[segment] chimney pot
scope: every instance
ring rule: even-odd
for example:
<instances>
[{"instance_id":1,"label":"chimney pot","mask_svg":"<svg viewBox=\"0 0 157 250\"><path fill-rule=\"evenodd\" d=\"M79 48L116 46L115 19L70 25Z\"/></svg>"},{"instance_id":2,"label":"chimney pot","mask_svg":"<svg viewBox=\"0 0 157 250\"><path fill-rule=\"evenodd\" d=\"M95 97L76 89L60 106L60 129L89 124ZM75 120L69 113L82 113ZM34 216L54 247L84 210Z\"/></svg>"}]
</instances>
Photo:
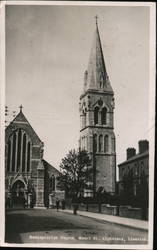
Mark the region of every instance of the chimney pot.
<instances>
[{"instance_id":1,"label":"chimney pot","mask_svg":"<svg viewBox=\"0 0 157 250\"><path fill-rule=\"evenodd\" d=\"M139 154L143 153L144 152L149 149L149 142L146 140L140 140L139 143Z\"/></svg>"},{"instance_id":2,"label":"chimney pot","mask_svg":"<svg viewBox=\"0 0 157 250\"><path fill-rule=\"evenodd\" d=\"M134 148L128 148L127 151L127 160L136 155L136 149Z\"/></svg>"}]
</instances>

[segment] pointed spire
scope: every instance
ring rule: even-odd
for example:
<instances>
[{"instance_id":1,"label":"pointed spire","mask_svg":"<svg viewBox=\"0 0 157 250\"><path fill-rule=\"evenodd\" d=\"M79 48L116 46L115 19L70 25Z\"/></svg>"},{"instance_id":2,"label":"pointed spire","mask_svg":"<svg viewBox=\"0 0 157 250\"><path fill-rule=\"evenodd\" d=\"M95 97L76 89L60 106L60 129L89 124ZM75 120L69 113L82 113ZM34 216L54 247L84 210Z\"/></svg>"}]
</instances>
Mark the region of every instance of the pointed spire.
<instances>
[{"instance_id":1,"label":"pointed spire","mask_svg":"<svg viewBox=\"0 0 157 250\"><path fill-rule=\"evenodd\" d=\"M95 16L96 22L96 30L95 30L93 42L89 59L88 68L87 72L86 73L86 80L84 85L84 89L85 91L88 89L93 89L101 91L113 91L109 82L109 80L106 69L104 59L101 43L98 26L98 17L97 15Z\"/></svg>"}]
</instances>

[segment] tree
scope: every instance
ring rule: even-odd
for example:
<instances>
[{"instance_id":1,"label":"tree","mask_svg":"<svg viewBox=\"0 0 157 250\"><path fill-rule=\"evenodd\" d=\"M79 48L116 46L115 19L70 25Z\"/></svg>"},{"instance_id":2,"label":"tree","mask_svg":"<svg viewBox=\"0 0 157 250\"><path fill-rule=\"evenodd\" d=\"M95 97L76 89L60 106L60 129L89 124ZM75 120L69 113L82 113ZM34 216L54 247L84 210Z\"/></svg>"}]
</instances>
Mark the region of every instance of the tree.
<instances>
[{"instance_id":1,"label":"tree","mask_svg":"<svg viewBox=\"0 0 157 250\"><path fill-rule=\"evenodd\" d=\"M58 181L58 187L63 190L65 190L67 196L75 198L78 197L85 190L83 189L89 188L88 182L91 180L92 174L91 161L86 151L85 150L81 151L77 151L74 149L75 150L70 150L66 157L61 160L61 164L60 165L61 172L57 179Z\"/></svg>"}]
</instances>

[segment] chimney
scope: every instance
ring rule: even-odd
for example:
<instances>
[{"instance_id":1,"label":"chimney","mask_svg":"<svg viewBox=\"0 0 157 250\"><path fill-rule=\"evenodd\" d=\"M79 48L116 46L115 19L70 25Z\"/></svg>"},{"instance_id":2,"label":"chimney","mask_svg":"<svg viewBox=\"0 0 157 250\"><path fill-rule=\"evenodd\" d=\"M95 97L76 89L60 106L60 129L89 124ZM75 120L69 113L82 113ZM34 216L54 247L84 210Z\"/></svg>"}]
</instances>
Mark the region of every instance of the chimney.
<instances>
[{"instance_id":1,"label":"chimney","mask_svg":"<svg viewBox=\"0 0 157 250\"><path fill-rule=\"evenodd\" d=\"M127 151L127 160L136 155L136 149L134 148L128 148Z\"/></svg>"},{"instance_id":2,"label":"chimney","mask_svg":"<svg viewBox=\"0 0 157 250\"><path fill-rule=\"evenodd\" d=\"M144 152L149 149L149 142L146 140L141 140L138 142L139 146L139 154L140 154Z\"/></svg>"}]
</instances>

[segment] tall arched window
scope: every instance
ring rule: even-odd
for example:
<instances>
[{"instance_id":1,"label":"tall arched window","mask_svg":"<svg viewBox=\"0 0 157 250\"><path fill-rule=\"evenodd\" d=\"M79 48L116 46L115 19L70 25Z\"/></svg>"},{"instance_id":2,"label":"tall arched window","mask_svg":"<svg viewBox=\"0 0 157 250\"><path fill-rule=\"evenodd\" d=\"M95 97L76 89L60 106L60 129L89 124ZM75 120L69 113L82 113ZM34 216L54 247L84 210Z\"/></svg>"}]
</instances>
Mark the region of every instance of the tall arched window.
<instances>
[{"instance_id":1,"label":"tall arched window","mask_svg":"<svg viewBox=\"0 0 157 250\"><path fill-rule=\"evenodd\" d=\"M18 171L20 167L21 157L21 136L22 132L21 134L21 129L19 129L18 136L18 142L17 155L17 171Z\"/></svg>"},{"instance_id":2,"label":"tall arched window","mask_svg":"<svg viewBox=\"0 0 157 250\"><path fill-rule=\"evenodd\" d=\"M24 130L20 129L19 129L15 131L10 135L8 142L7 160L7 171L17 172L21 171L24 172L28 172L30 171L31 153L31 142L30 137L26 134Z\"/></svg>"},{"instance_id":3,"label":"tall arched window","mask_svg":"<svg viewBox=\"0 0 157 250\"><path fill-rule=\"evenodd\" d=\"M83 111L83 129L86 125L86 113L87 112Z\"/></svg>"},{"instance_id":4,"label":"tall arched window","mask_svg":"<svg viewBox=\"0 0 157 250\"><path fill-rule=\"evenodd\" d=\"M113 136L112 141L112 151L115 152L115 138Z\"/></svg>"},{"instance_id":5,"label":"tall arched window","mask_svg":"<svg viewBox=\"0 0 157 250\"><path fill-rule=\"evenodd\" d=\"M56 179L54 175L52 175L51 178L50 186L53 192L54 190L55 192L56 180Z\"/></svg>"},{"instance_id":6,"label":"tall arched window","mask_svg":"<svg viewBox=\"0 0 157 250\"><path fill-rule=\"evenodd\" d=\"M101 134L99 137L99 152L101 152L103 148L102 149L103 137Z\"/></svg>"},{"instance_id":7,"label":"tall arched window","mask_svg":"<svg viewBox=\"0 0 157 250\"><path fill-rule=\"evenodd\" d=\"M11 154L11 142L9 138L8 147L8 151L7 164L7 171L10 171L10 162L11 156L10 158Z\"/></svg>"},{"instance_id":8,"label":"tall arched window","mask_svg":"<svg viewBox=\"0 0 157 250\"><path fill-rule=\"evenodd\" d=\"M94 124L98 124L98 118L99 108L97 107L95 107L94 112Z\"/></svg>"},{"instance_id":9,"label":"tall arched window","mask_svg":"<svg viewBox=\"0 0 157 250\"><path fill-rule=\"evenodd\" d=\"M27 147L27 172L31 171L30 170L30 142L28 142Z\"/></svg>"},{"instance_id":10,"label":"tall arched window","mask_svg":"<svg viewBox=\"0 0 157 250\"><path fill-rule=\"evenodd\" d=\"M94 134L93 139L93 151L96 152L97 152L97 134Z\"/></svg>"},{"instance_id":11,"label":"tall arched window","mask_svg":"<svg viewBox=\"0 0 157 250\"><path fill-rule=\"evenodd\" d=\"M104 140L104 152L107 153L109 149L109 139L108 135L105 135Z\"/></svg>"},{"instance_id":12,"label":"tall arched window","mask_svg":"<svg viewBox=\"0 0 157 250\"><path fill-rule=\"evenodd\" d=\"M13 144L12 157L12 171L14 172L15 171L15 167L16 153L16 133L14 133L13 138Z\"/></svg>"},{"instance_id":13,"label":"tall arched window","mask_svg":"<svg viewBox=\"0 0 157 250\"><path fill-rule=\"evenodd\" d=\"M22 159L22 172L25 172L25 168L26 154L26 134L24 134L23 137L23 146Z\"/></svg>"},{"instance_id":14,"label":"tall arched window","mask_svg":"<svg viewBox=\"0 0 157 250\"><path fill-rule=\"evenodd\" d=\"M101 123L104 125L106 125L107 121L107 111L106 107L104 107L101 112Z\"/></svg>"}]
</instances>

